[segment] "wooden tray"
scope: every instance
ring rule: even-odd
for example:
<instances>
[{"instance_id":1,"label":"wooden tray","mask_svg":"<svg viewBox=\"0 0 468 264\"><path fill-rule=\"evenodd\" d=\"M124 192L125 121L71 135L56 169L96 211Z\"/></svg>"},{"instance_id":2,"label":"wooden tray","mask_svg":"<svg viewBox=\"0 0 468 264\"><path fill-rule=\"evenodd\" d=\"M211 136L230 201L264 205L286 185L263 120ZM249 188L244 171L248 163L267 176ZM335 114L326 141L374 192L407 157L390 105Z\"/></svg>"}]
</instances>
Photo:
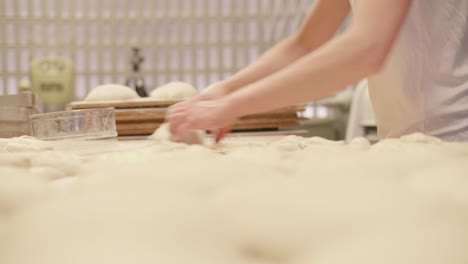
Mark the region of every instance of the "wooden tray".
<instances>
[{"instance_id":1,"label":"wooden tray","mask_svg":"<svg viewBox=\"0 0 468 264\"><path fill-rule=\"evenodd\" d=\"M147 122L149 123L117 123L116 125L117 131L119 136L134 135L151 135L158 128L159 128L162 123L154 123Z\"/></svg>"},{"instance_id":2,"label":"wooden tray","mask_svg":"<svg viewBox=\"0 0 468 264\"><path fill-rule=\"evenodd\" d=\"M166 112L166 108L139 108L135 109L115 109L115 117L117 122L129 122L152 121L161 121L165 119ZM258 114L246 116L241 118L241 120L255 119L262 118L297 118L296 112L291 112L281 110L277 111L268 112L263 114Z\"/></svg>"},{"instance_id":3,"label":"wooden tray","mask_svg":"<svg viewBox=\"0 0 468 264\"><path fill-rule=\"evenodd\" d=\"M82 101L72 102L67 106L72 110L84 109L95 108L102 108L113 107L117 109L127 109L150 108L165 108L181 101L169 101L157 100L149 98L141 98L133 100L125 101ZM273 113L296 112L305 110L305 106L293 106L263 113L259 114Z\"/></svg>"},{"instance_id":4,"label":"wooden tray","mask_svg":"<svg viewBox=\"0 0 468 264\"><path fill-rule=\"evenodd\" d=\"M153 133L164 121L167 109L167 107L180 101L167 101L155 100L148 97L129 101L76 102L70 103L68 107L74 110L94 108L101 108L114 107L117 129L119 135L148 135ZM300 118L297 117L297 112L304 110L304 106L294 106L267 112L251 115L243 117L233 126L233 130L246 130L269 129L297 126L300 122Z\"/></svg>"},{"instance_id":5,"label":"wooden tray","mask_svg":"<svg viewBox=\"0 0 468 264\"><path fill-rule=\"evenodd\" d=\"M146 108L150 107L159 108L167 107L181 101L169 101L157 100L150 98L141 98L139 99L124 101L86 101L70 102L69 107L73 110L95 108L102 108L113 107L117 109L138 108Z\"/></svg>"},{"instance_id":6,"label":"wooden tray","mask_svg":"<svg viewBox=\"0 0 468 264\"><path fill-rule=\"evenodd\" d=\"M239 120L231 129L236 131L240 130L249 130L268 129L283 128L297 126L300 124L301 119L270 119L267 118L263 119L259 119ZM130 122L118 123L116 124L117 130L119 135L148 135L153 133L158 127L164 123L161 121L147 122Z\"/></svg>"}]
</instances>

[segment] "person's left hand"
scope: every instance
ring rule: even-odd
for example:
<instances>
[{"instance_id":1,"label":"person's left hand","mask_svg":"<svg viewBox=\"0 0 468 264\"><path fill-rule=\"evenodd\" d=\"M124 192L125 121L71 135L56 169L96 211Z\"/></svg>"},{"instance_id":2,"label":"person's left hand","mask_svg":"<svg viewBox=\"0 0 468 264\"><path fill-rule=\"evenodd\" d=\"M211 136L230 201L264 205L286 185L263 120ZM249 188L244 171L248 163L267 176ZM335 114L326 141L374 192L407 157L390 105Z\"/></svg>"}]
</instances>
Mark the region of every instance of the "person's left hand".
<instances>
[{"instance_id":1,"label":"person's left hand","mask_svg":"<svg viewBox=\"0 0 468 264\"><path fill-rule=\"evenodd\" d=\"M190 131L199 129L204 130L209 130L215 133L218 141L229 131L229 127L239 118L237 112L226 98L222 98L220 99L201 101L196 101L177 111L169 112L167 119L169 123L171 133L177 137L185 134Z\"/></svg>"}]
</instances>

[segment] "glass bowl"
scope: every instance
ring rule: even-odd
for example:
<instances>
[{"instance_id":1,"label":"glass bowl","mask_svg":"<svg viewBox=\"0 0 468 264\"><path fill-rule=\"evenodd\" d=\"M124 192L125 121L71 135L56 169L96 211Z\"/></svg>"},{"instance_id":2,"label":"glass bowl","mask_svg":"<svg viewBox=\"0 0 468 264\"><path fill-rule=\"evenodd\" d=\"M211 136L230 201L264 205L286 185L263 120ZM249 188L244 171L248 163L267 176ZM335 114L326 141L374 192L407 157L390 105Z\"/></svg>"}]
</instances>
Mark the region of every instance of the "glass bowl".
<instances>
[{"instance_id":1,"label":"glass bowl","mask_svg":"<svg viewBox=\"0 0 468 264\"><path fill-rule=\"evenodd\" d=\"M46 140L75 139L100 139L117 137L117 136L114 108L95 108L97 109L74 110L31 115L31 126L33 136L39 139Z\"/></svg>"}]
</instances>

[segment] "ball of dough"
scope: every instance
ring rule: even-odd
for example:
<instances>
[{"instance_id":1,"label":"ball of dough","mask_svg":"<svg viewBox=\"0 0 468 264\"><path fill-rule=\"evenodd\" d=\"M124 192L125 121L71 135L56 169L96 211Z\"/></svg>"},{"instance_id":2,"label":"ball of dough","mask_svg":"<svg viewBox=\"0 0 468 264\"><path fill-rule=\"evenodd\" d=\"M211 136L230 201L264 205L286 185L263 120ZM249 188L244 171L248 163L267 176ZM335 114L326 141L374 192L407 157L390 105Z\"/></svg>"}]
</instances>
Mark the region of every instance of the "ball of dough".
<instances>
[{"instance_id":1,"label":"ball of dough","mask_svg":"<svg viewBox=\"0 0 468 264\"><path fill-rule=\"evenodd\" d=\"M139 98L139 96L135 91L128 87L123 85L115 84L104 84L106 85L101 85L92 90L85 99L85 101L110 101L125 100L129 100Z\"/></svg>"},{"instance_id":2,"label":"ball of dough","mask_svg":"<svg viewBox=\"0 0 468 264\"><path fill-rule=\"evenodd\" d=\"M160 126L149 138L155 140L163 142L174 141L172 142L183 143L190 145L204 145L206 133L203 131L198 130L196 131L192 131L182 136L175 138L171 133L169 130L169 126L167 123Z\"/></svg>"},{"instance_id":3,"label":"ball of dough","mask_svg":"<svg viewBox=\"0 0 468 264\"><path fill-rule=\"evenodd\" d=\"M163 124L157 129L154 132L149 138L150 139L158 141L170 141L171 137L171 134L169 130L169 126L166 122L165 124Z\"/></svg>"},{"instance_id":4,"label":"ball of dough","mask_svg":"<svg viewBox=\"0 0 468 264\"><path fill-rule=\"evenodd\" d=\"M150 97L160 100L183 100L191 97L197 94L197 90L191 85L187 83L181 82L172 82L157 88L151 92Z\"/></svg>"}]
</instances>

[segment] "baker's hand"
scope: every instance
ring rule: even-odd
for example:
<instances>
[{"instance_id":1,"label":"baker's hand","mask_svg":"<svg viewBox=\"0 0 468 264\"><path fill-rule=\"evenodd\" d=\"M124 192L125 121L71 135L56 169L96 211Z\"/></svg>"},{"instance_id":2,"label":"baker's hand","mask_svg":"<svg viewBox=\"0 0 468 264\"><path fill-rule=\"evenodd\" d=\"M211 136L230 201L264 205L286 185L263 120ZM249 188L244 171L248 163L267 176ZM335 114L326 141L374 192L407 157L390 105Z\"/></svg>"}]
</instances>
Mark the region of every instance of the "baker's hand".
<instances>
[{"instance_id":1,"label":"baker's hand","mask_svg":"<svg viewBox=\"0 0 468 264\"><path fill-rule=\"evenodd\" d=\"M222 128L215 130L210 131L215 135L215 142L218 143L231 131L231 128L229 127L224 127L226 128Z\"/></svg>"},{"instance_id":2,"label":"baker's hand","mask_svg":"<svg viewBox=\"0 0 468 264\"><path fill-rule=\"evenodd\" d=\"M211 100L212 98L211 97L204 94L199 94L195 96L183 101L173 105L169 107L167 111L165 117L167 121L171 115L172 116L178 113L185 112L186 109L190 107L193 103L206 100Z\"/></svg>"},{"instance_id":3,"label":"baker's hand","mask_svg":"<svg viewBox=\"0 0 468 264\"><path fill-rule=\"evenodd\" d=\"M168 113L167 120L169 123L170 130L173 135L177 137L193 130L209 130L214 131L217 135L217 139L219 140L230 130L228 129L239 117L235 108L226 98L212 100L191 102L183 107L179 107L176 111L171 111Z\"/></svg>"},{"instance_id":4,"label":"baker's hand","mask_svg":"<svg viewBox=\"0 0 468 264\"><path fill-rule=\"evenodd\" d=\"M192 97L188 99L173 105L173 106L169 107L167 112L166 115L166 120L168 120L168 117L184 111L194 103L196 102L203 101L213 100L218 99L224 96L225 92L224 93L225 88L222 83L217 83L212 85L204 90L199 94Z\"/></svg>"}]
</instances>

